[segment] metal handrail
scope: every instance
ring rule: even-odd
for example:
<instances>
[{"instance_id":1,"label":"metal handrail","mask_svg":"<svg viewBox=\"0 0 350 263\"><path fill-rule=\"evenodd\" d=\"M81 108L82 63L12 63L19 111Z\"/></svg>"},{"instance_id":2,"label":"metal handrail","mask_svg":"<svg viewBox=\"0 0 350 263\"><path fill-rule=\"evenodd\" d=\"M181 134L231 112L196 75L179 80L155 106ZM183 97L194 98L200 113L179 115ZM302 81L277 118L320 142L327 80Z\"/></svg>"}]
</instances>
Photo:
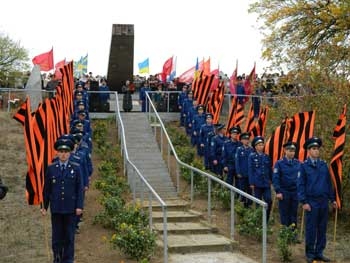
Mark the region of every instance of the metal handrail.
<instances>
[{"instance_id":1,"label":"metal handrail","mask_svg":"<svg viewBox=\"0 0 350 263\"><path fill-rule=\"evenodd\" d=\"M177 180L176 184L177 190L179 193L180 181L180 175L179 171L178 166L185 167L191 171L191 204L193 201L193 195L194 191L193 182L194 172L206 177L208 180L208 220L211 224L211 182L214 181L218 183L224 187L230 190L231 194L231 226L230 224L231 231L230 236L234 241L234 203L235 193L245 197L249 199L262 207L262 224L263 228L262 247L262 263L266 263L267 251L267 203L233 186L228 184L222 180L210 174L188 164L180 160L173 145L169 136L167 132L164 124L154 105L152 100L147 91L146 96L147 100L146 104L146 108L149 109L148 113L148 117L149 121L154 121L154 115L159 125L154 127L160 127L162 133L164 133L166 139L170 147L171 151L173 155L176 160L177 167L176 168L176 176ZM161 134L161 150L163 147L163 138ZM168 149L168 153L170 156L170 152Z\"/></svg>"},{"instance_id":2,"label":"metal handrail","mask_svg":"<svg viewBox=\"0 0 350 263\"><path fill-rule=\"evenodd\" d=\"M142 189L141 198L143 204L143 186L146 186L149 192L149 210L150 215L149 217L150 221L149 223L152 230L152 197L154 196L161 205L163 213L163 232L164 252L163 250L164 256L164 263L168 263L168 249L167 226L167 205L148 182L141 173L138 169L129 158L126 142L125 136L125 132L123 122L121 117L118 97L118 93L115 91L116 105L115 111L116 113L116 123L118 123L118 138L121 142L121 146L122 156L124 156L124 172L128 177L128 181L133 184L133 200L135 203L136 193L136 186L135 188L136 181L135 175L137 175L139 180L141 180ZM133 171L130 179L128 171L128 166Z\"/></svg>"}]
</instances>

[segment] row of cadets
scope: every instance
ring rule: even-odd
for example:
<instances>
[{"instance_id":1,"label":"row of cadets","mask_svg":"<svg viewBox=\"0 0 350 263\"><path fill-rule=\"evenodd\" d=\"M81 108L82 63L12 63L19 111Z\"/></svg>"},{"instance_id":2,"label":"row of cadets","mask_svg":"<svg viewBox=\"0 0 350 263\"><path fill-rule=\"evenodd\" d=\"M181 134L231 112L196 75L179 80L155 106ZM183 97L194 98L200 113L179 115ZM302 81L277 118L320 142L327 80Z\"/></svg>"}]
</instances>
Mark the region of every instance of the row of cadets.
<instances>
[{"instance_id":1,"label":"row of cadets","mask_svg":"<svg viewBox=\"0 0 350 263\"><path fill-rule=\"evenodd\" d=\"M196 107L198 113L193 116L191 140L192 145L198 145L198 156L204 156L205 169L210 169L220 176L220 161L224 172L227 172L227 183L233 184L234 178L236 187L243 191L253 195L257 198L263 200L268 204L267 215L267 220L269 220L272 205L271 188L272 184L279 202L279 209L281 224L288 226L292 225L296 228L298 202L301 202L306 213L305 249L307 261L320 260L326 262L331 261L322 254L326 244L326 234L328 215L328 201L332 202L333 208L337 207L327 165L324 161L319 159L319 149L322 144L321 139L314 137L307 139L303 147L308 151L308 159L301 164L295 157L296 145L293 141L283 144L284 152L284 157L276 162L273 172L270 158L264 151L265 142L262 136L255 136L250 144L250 133L241 133L240 127L230 127L230 140L225 140L223 134L224 124L215 124L216 130L212 122L212 115L204 112L204 107L200 105ZM240 198L246 208L253 202L245 198ZM219 155L221 142L223 141L221 161ZM217 135L213 136L215 129Z\"/></svg>"}]
</instances>

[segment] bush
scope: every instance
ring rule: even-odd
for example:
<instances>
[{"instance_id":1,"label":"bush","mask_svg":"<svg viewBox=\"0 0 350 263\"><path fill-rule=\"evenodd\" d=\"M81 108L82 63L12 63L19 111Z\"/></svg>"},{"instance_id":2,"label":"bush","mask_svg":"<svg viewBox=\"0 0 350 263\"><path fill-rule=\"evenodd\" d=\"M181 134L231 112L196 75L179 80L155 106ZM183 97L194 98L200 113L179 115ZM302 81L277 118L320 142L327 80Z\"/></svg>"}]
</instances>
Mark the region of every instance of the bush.
<instances>
[{"instance_id":1,"label":"bush","mask_svg":"<svg viewBox=\"0 0 350 263\"><path fill-rule=\"evenodd\" d=\"M284 262L291 262L292 252L290 245L294 243L296 237L295 230L295 225L293 224L289 226L282 225L279 231L277 239L277 244L281 261Z\"/></svg>"},{"instance_id":2,"label":"bush","mask_svg":"<svg viewBox=\"0 0 350 263\"><path fill-rule=\"evenodd\" d=\"M122 223L120 225L117 233L113 235L110 241L113 247L117 247L124 253L129 256L133 259L139 260L143 259L144 260L150 258L154 251L156 244L156 236L154 232L148 228L141 227L137 225Z\"/></svg>"}]
</instances>

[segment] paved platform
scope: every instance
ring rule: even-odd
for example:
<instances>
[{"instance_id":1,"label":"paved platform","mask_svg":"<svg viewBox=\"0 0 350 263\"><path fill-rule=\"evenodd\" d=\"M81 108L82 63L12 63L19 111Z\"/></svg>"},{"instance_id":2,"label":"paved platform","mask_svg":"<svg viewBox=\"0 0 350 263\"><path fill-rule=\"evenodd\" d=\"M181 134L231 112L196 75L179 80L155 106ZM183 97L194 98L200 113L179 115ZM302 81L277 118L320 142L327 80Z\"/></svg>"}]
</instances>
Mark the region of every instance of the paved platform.
<instances>
[{"instance_id":1,"label":"paved platform","mask_svg":"<svg viewBox=\"0 0 350 263\"><path fill-rule=\"evenodd\" d=\"M171 263L259 263L247 257L246 257L239 253L229 252L218 252L204 253L200 252L202 253L180 254L169 254L169 258L168 262Z\"/></svg>"}]
</instances>

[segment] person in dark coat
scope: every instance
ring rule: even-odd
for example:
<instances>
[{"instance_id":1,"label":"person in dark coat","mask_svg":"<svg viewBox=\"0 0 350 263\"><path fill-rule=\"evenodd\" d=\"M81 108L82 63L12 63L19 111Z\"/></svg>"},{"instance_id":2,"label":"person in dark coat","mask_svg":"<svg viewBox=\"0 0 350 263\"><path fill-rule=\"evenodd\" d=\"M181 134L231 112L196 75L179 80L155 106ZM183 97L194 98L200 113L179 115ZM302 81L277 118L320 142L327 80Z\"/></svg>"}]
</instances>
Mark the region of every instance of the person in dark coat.
<instances>
[{"instance_id":1,"label":"person in dark coat","mask_svg":"<svg viewBox=\"0 0 350 263\"><path fill-rule=\"evenodd\" d=\"M323 252L326 247L326 237L328 218L328 205L331 201L333 208L337 209L337 204L335 200L335 195L328 167L325 161L320 159L320 148L322 145L322 139L315 137L313 137L306 140L304 147L307 151L309 157L302 163L298 178L297 184L298 198L301 203L306 216L305 235L305 251L307 262L310 263L317 259L326 262L330 262L330 259L324 256Z\"/></svg>"},{"instance_id":2,"label":"person in dark coat","mask_svg":"<svg viewBox=\"0 0 350 263\"><path fill-rule=\"evenodd\" d=\"M73 141L69 139L59 139L55 142L54 147L57 152L58 160L49 165L45 174L43 196L44 204L41 212L44 217L47 213L48 208L50 205L52 232L52 247L54 258L54 263L74 263L74 249L76 222L77 216L81 215L83 211L83 184L80 172L80 167L74 164L69 160L71 152L74 147Z\"/></svg>"},{"instance_id":3,"label":"person in dark coat","mask_svg":"<svg viewBox=\"0 0 350 263\"><path fill-rule=\"evenodd\" d=\"M300 162L298 159L294 158L297 147L296 143L289 141L283 145L285 156L281 159L276 162L274 166L273 175L273 186L276 193L276 198L279 200L278 205L280 217L281 224L288 227L292 226L296 230L297 222L298 201L297 194L297 177L300 170Z\"/></svg>"}]
</instances>

